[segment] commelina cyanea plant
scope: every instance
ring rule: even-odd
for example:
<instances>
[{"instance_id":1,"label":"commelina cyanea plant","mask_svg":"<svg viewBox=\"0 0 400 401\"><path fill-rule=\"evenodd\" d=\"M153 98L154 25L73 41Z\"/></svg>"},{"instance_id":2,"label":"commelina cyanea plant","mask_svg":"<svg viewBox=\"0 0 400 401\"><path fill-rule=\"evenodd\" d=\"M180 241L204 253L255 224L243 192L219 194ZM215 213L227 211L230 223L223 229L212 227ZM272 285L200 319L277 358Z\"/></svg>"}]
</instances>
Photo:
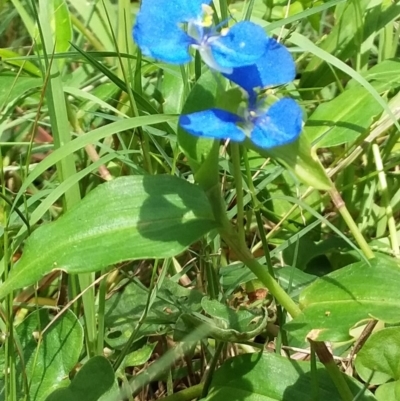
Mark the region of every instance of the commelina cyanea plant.
<instances>
[{"instance_id":1,"label":"commelina cyanea plant","mask_svg":"<svg viewBox=\"0 0 400 401\"><path fill-rule=\"evenodd\" d=\"M261 27L249 21L243 21L222 29L213 25L213 11L210 6L211 0L143 0L133 30L134 39L144 55L152 57L163 62L180 65L189 62L192 58L190 49L194 48L199 52L204 62L212 69L218 72L242 88L245 100L245 107L240 107L237 114L220 109L210 109L180 116L179 123L187 132L196 136L242 141L248 136L256 146L266 149L292 142L299 136L302 128L302 111L295 101L287 98L281 99L268 106L265 97L256 95L259 90L288 83L295 78L295 65L292 57L287 49L272 38L268 37Z\"/></svg>"}]
</instances>

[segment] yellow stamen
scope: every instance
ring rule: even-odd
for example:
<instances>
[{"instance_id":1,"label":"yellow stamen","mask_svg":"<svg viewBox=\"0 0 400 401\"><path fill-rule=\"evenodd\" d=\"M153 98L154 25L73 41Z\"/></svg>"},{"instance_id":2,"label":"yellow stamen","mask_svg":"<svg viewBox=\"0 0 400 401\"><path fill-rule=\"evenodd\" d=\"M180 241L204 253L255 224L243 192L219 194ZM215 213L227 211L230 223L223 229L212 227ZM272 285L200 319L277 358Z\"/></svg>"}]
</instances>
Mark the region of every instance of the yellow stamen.
<instances>
[{"instance_id":1,"label":"yellow stamen","mask_svg":"<svg viewBox=\"0 0 400 401\"><path fill-rule=\"evenodd\" d=\"M202 4L202 8L204 15L203 20L201 25L205 27L209 27L212 25L213 21L213 15L214 11L213 11L212 7L206 4Z\"/></svg>"},{"instance_id":2,"label":"yellow stamen","mask_svg":"<svg viewBox=\"0 0 400 401\"><path fill-rule=\"evenodd\" d=\"M222 37L223 36L226 36L228 34L229 30L229 28L223 28L220 33Z\"/></svg>"}]
</instances>

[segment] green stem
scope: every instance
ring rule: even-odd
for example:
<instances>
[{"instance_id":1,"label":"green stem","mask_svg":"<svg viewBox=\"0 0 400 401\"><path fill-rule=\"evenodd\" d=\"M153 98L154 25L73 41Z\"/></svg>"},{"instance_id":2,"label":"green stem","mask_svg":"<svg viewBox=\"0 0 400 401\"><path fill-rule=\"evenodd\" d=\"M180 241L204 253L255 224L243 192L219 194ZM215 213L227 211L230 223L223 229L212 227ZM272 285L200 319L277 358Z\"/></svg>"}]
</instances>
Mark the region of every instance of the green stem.
<instances>
[{"instance_id":1,"label":"green stem","mask_svg":"<svg viewBox=\"0 0 400 401\"><path fill-rule=\"evenodd\" d=\"M239 240L244 247L245 245L244 214L243 188L243 184L242 177L240 161L240 146L238 143L230 142L231 152L231 158L233 165L233 174L235 183L236 193L237 217L237 225Z\"/></svg>"},{"instance_id":2,"label":"green stem","mask_svg":"<svg viewBox=\"0 0 400 401\"><path fill-rule=\"evenodd\" d=\"M225 206L221 197L219 184L211 188L210 188L207 194L214 211L214 215L220 227L220 234L225 241L237 254L240 259L257 277L285 309L289 312L292 317L298 316L301 312L300 308L297 305L270 274L267 268L259 263L253 256L245 244L238 237L226 215Z\"/></svg>"},{"instance_id":3,"label":"green stem","mask_svg":"<svg viewBox=\"0 0 400 401\"><path fill-rule=\"evenodd\" d=\"M159 400L161 401L190 401L201 396L204 384L200 382L200 384L195 385L166 397L165 397Z\"/></svg>"},{"instance_id":4,"label":"green stem","mask_svg":"<svg viewBox=\"0 0 400 401\"><path fill-rule=\"evenodd\" d=\"M250 165L248 160L247 151L243 151L243 158L246 171L247 179L247 183L252 199L253 206L255 213L259 234L263 248L264 253L268 270L271 276L275 279L275 276L269 249L268 243L261 216L260 209L262 206L261 202L258 200L256 190L254 186L253 179L251 174Z\"/></svg>"},{"instance_id":5,"label":"green stem","mask_svg":"<svg viewBox=\"0 0 400 401\"><path fill-rule=\"evenodd\" d=\"M129 352L133 344L137 338L139 331L147 316L149 310L151 306L153 295L153 291L156 291L155 284L158 261L155 259L154 264L148 294L146 305L144 310L128 340L120 353L114 363L113 366L114 371L117 371L126 356Z\"/></svg>"},{"instance_id":6,"label":"green stem","mask_svg":"<svg viewBox=\"0 0 400 401\"><path fill-rule=\"evenodd\" d=\"M202 398L206 398L208 394L209 389L218 360L223 349L225 344L223 344L225 343L220 341L217 346L215 350L215 352L210 362L209 368L206 374L204 382L204 386L202 390L201 397Z\"/></svg>"},{"instance_id":7,"label":"green stem","mask_svg":"<svg viewBox=\"0 0 400 401\"><path fill-rule=\"evenodd\" d=\"M348 210L341 196L335 187L334 189L330 190L330 195L333 202L353 235L356 241L365 255L369 259L373 259L375 256L358 227Z\"/></svg>"},{"instance_id":8,"label":"green stem","mask_svg":"<svg viewBox=\"0 0 400 401\"><path fill-rule=\"evenodd\" d=\"M294 319L302 313L298 306L269 273L267 269L256 260L246 246L242 244L232 226L226 215L225 206L222 199L219 184L208 189L207 194L216 220L220 227L219 231L221 236L230 247L235 250L236 254L239 258L256 276L265 286L276 299L287 311ZM331 354L323 342L313 342L314 348L320 360L324 365L338 390L341 396L343 401L352 401L353 396L343 375L334 361Z\"/></svg>"},{"instance_id":9,"label":"green stem","mask_svg":"<svg viewBox=\"0 0 400 401\"><path fill-rule=\"evenodd\" d=\"M379 182L381 187L382 201L384 205L386 213L387 221L390 237L392 251L395 256L399 257L400 253L399 242L397 236L397 232L396 223L393 214L393 210L390 203L390 196L383 164L378 145L375 142L372 146L373 155L378 173Z\"/></svg>"},{"instance_id":10,"label":"green stem","mask_svg":"<svg viewBox=\"0 0 400 401\"><path fill-rule=\"evenodd\" d=\"M324 365L335 385L338 390L343 401L353 401L354 397L345 379L345 375L340 371L333 358L332 355L323 342L315 342L309 339L311 345L317 354L320 360Z\"/></svg>"},{"instance_id":11,"label":"green stem","mask_svg":"<svg viewBox=\"0 0 400 401\"><path fill-rule=\"evenodd\" d=\"M107 290L107 277L105 274L104 277L101 281L99 286L98 297L97 325L98 329L97 342L97 355L102 355L104 347L104 343L105 321L105 305ZM104 269L101 273L103 275L104 273Z\"/></svg>"}]
</instances>

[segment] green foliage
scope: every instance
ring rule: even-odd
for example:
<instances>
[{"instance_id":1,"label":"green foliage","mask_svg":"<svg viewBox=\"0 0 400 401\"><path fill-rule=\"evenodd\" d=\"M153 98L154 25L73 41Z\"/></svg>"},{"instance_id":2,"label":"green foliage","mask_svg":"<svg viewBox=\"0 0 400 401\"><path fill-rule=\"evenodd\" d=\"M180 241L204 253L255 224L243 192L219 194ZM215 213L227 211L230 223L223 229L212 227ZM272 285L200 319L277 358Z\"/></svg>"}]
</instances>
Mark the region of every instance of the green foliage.
<instances>
[{"instance_id":1,"label":"green foliage","mask_svg":"<svg viewBox=\"0 0 400 401\"><path fill-rule=\"evenodd\" d=\"M249 18L290 49L298 67L295 81L283 87L265 89L268 96L293 98L302 106L305 127L297 142L267 150L257 149L249 140L234 146L222 141L193 137L177 125L179 115L216 107L236 113L243 103L243 92L220 75L209 70L195 51L191 62L183 66L168 65L144 56L132 39L132 26L141 2L126 0L83 1L79 0L0 0L0 299L0 401L42 401L191 400L304 401L400 400L399 266L400 158L399 134L400 102L400 4L389 0L293 0L212 1L215 21L228 25ZM371 334L367 331L371 320L379 320ZM317 341L329 341L329 352Z\"/></svg>"}]
</instances>

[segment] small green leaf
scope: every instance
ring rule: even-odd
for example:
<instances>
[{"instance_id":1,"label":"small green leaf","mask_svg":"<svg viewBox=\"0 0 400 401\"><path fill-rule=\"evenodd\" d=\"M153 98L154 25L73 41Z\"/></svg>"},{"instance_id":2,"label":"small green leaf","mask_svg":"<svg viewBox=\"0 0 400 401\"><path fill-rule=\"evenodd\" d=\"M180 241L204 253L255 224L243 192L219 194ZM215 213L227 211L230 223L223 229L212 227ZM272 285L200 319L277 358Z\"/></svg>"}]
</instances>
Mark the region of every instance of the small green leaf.
<instances>
[{"instance_id":1,"label":"small green leaf","mask_svg":"<svg viewBox=\"0 0 400 401\"><path fill-rule=\"evenodd\" d=\"M371 335L357 356L357 360L361 361L363 365L372 370L384 373L395 379L400 379L400 367L399 363L400 357L400 327L391 327L379 331Z\"/></svg>"},{"instance_id":2,"label":"small green leaf","mask_svg":"<svg viewBox=\"0 0 400 401\"><path fill-rule=\"evenodd\" d=\"M212 214L209 203L203 191L198 187L176 177L165 175L139 176L122 177L101 185L91 192L78 205L55 222L42 226L35 231L28 240L22 257L0 288L0 299L15 289L33 284L45 274L55 269L61 269L69 273L80 273L97 271L109 265L128 260L152 258L165 258L174 256L183 251L198 239L216 226Z\"/></svg>"},{"instance_id":3,"label":"small green leaf","mask_svg":"<svg viewBox=\"0 0 400 401\"><path fill-rule=\"evenodd\" d=\"M17 328L23 352L24 367L20 362L17 366L17 371L20 379L19 388L23 390L22 381L25 374L30 384L29 393L30 399L37 401L43 401L47 395L61 385L68 377L70 372L78 362L83 345L83 328L74 314L68 309L65 314L51 322L47 310L43 309L32 313ZM50 324L41 337L40 334L50 322ZM34 339L40 339L40 342Z\"/></svg>"},{"instance_id":4,"label":"small green leaf","mask_svg":"<svg viewBox=\"0 0 400 401\"><path fill-rule=\"evenodd\" d=\"M375 371L372 370L363 365L362 361L357 356L354 362L354 366L356 370L357 374L364 382L369 384L370 385L379 385L383 384L387 382L391 379L391 376L381 372Z\"/></svg>"},{"instance_id":5,"label":"small green leaf","mask_svg":"<svg viewBox=\"0 0 400 401\"><path fill-rule=\"evenodd\" d=\"M291 401L318 400L341 401L342 399L323 365L318 363L316 373L311 372L310 363L291 360L272 353L255 353L241 355L228 360L217 370L213 376L209 393L204 401L236 400L247 401ZM354 396L360 392L362 385L343 374ZM371 393L367 390L360 396L357 401L371 401L376 400Z\"/></svg>"},{"instance_id":6,"label":"small green leaf","mask_svg":"<svg viewBox=\"0 0 400 401\"><path fill-rule=\"evenodd\" d=\"M318 279L302 292L300 298L300 306L303 310L302 314L287 324L287 329L297 336L304 338L313 330L313 338L322 341L347 341L352 339L349 329L374 318L389 323L395 323L400 322L399 310L400 306L400 293L397 286L400 281L400 269L396 261L387 257L381 256L370 261L370 266L364 261L355 263Z\"/></svg>"},{"instance_id":7,"label":"small green leaf","mask_svg":"<svg viewBox=\"0 0 400 401\"><path fill-rule=\"evenodd\" d=\"M111 389L115 380L114 373L111 365L106 358L99 356L95 356L88 361L79 371L69 386L69 387L56 390L46 398L46 401L97 401Z\"/></svg>"},{"instance_id":8,"label":"small green leaf","mask_svg":"<svg viewBox=\"0 0 400 401\"><path fill-rule=\"evenodd\" d=\"M400 381L396 379L396 381L388 383L386 383L378 387L375 394L378 401L400 401Z\"/></svg>"},{"instance_id":9,"label":"small green leaf","mask_svg":"<svg viewBox=\"0 0 400 401\"><path fill-rule=\"evenodd\" d=\"M153 342L155 343L145 344L144 346L137 350L132 352L126 356L122 364L123 367L133 367L142 365L146 363L150 358L154 350L157 345L157 342Z\"/></svg>"}]
</instances>

